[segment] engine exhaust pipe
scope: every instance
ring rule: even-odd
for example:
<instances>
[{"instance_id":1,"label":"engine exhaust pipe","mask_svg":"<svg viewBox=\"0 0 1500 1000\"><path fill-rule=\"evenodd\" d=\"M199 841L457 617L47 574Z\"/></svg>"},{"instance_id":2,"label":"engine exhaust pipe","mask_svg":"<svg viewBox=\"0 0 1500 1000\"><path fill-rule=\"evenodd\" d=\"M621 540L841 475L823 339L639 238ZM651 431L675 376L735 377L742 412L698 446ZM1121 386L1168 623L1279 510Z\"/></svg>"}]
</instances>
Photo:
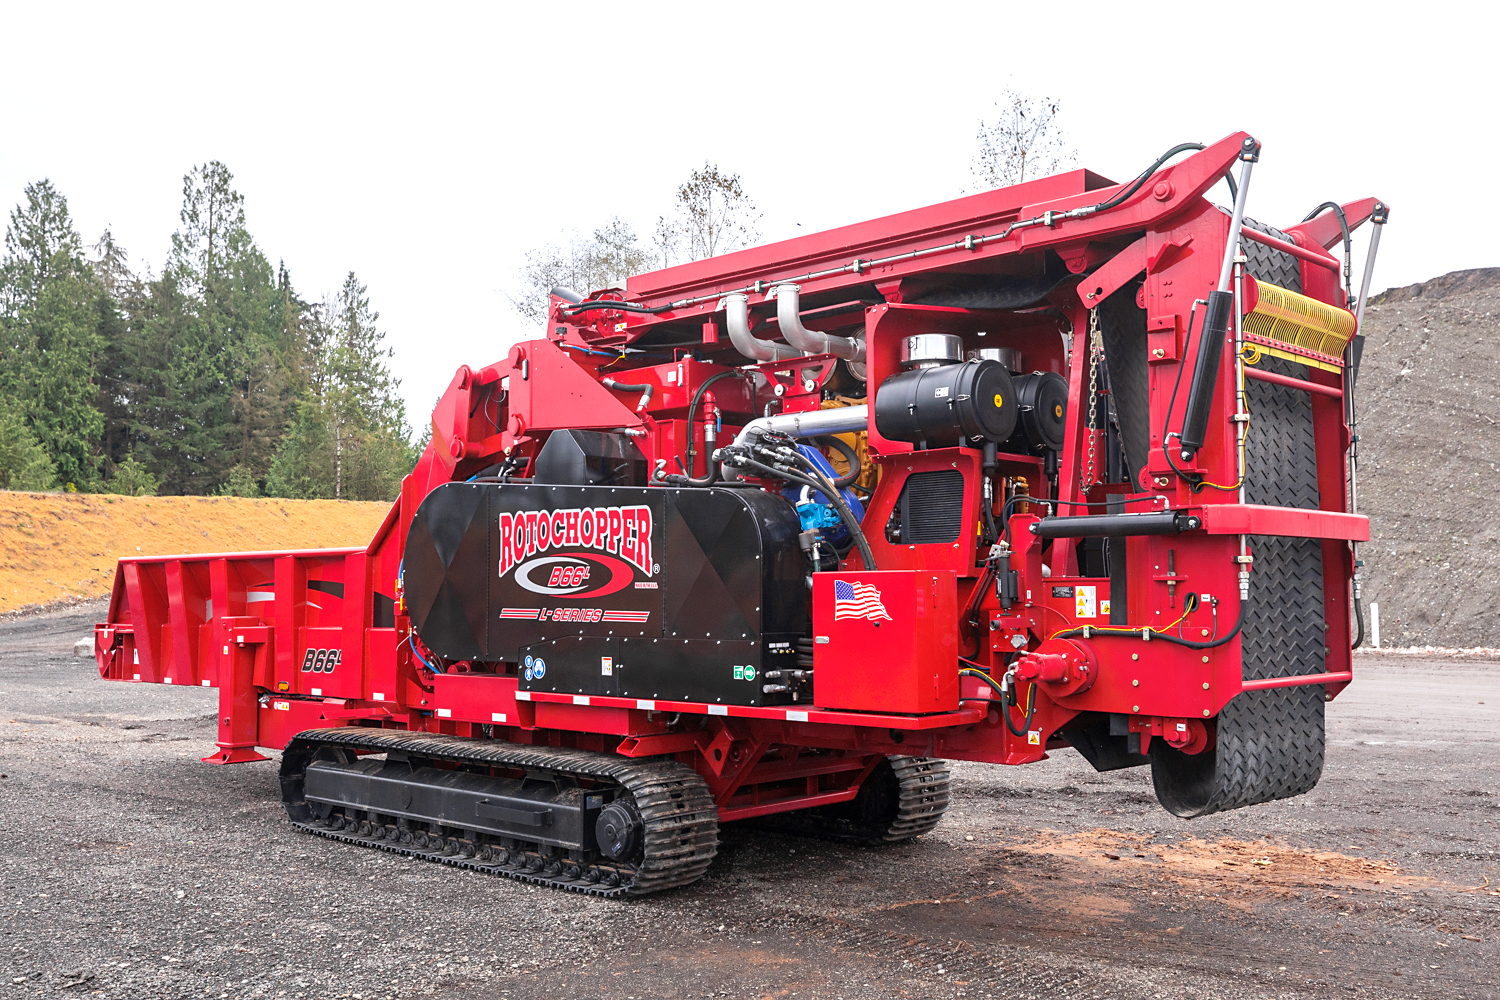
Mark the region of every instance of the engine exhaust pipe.
<instances>
[{"instance_id":1,"label":"engine exhaust pipe","mask_svg":"<svg viewBox=\"0 0 1500 1000\"><path fill-rule=\"evenodd\" d=\"M776 343L758 339L751 333L749 325L749 297L742 293L732 293L723 298L726 314L726 324L731 342L742 355L754 361L779 361L802 355L802 351Z\"/></svg>"},{"instance_id":2,"label":"engine exhaust pipe","mask_svg":"<svg viewBox=\"0 0 1500 1000\"><path fill-rule=\"evenodd\" d=\"M739 445L766 432L778 433L797 438L863 431L868 427L868 405L862 404L850 406L776 415L752 419L739 433L732 443Z\"/></svg>"},{"instance_id":3,"label":"engine exhaust pipe","mask_svg":"<svg viewBox=\"0 0 1500 1000\"><path fill-rule=\"evenodd\" d=\"M865 343L863 339L841 337L822 332L809 330L802 323L800 317L800 285L788 282L776 285L778 323L782 335L787 342L807 354L831 354L857 364L865 361Z\"/></svg>"}]
</instances>

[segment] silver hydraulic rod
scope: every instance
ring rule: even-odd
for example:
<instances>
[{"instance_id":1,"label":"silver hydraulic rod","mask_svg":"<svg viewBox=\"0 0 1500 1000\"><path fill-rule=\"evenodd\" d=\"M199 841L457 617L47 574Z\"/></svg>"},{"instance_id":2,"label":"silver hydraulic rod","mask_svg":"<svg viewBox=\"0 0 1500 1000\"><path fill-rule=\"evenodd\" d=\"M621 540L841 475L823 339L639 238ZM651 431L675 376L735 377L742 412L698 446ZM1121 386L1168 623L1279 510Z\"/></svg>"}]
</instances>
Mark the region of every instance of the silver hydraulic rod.
<instances>
[{"instance_id":1,"label":"silver hydraulic rod","mask_svg":"<svg viewBox=\"0 0 1500 1000\"><path fill-rule=\"evenodd\" d=\"M1367 253L1360 291L1355 312L1357 323L1357 329L1361 329L1370 288L1382 230L1389 217L1389 207L1382 202L1377 202L1371 217L1373 228L1369 248Z\"/></svg>"},{"instance_id":2,"label":"silver hydraulic rod","mask_svg":"<svg viewBox=\"0 0 1500 1000\"><path fill-rule=\"evenodd\" d=\"M1258 159L1260 144L1257 139L1246 137L1241 154L1241 169L1228 238L1226 245L1217 291L1226 293L1229 289L1241 240L1241 234L1253 166Z\"/></svg>"},{"instance_id":3,"label":"silver hydraulic rod","mask_svg":"<svg viewBox=\"0 0 1500 1000\"><path fill-rule=\"evenodd\" d=\"M1247 260L1241 245L1235 244L1233 257L1234 307L1232 316L1235 357L1236 410L1234 415L1236 438L1237 499L1241 505L1247 503L1246 477L1247 471L1245 450L1249 419L1245 388L1243 322L1244 273ZM1248 601L1250 558L1247 536L1242 534L1238 536L1238 583L1241 601Z\"/></svg>"}]
</instances>

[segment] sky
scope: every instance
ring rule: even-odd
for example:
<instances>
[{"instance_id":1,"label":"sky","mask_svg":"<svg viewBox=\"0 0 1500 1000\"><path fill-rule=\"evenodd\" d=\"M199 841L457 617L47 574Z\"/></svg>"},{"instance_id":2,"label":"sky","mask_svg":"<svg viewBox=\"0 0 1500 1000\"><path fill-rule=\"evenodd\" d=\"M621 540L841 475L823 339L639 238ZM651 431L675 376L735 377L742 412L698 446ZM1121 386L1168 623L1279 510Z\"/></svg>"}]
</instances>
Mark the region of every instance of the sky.
<instances>
[{"instance_id":1,"label":"sky","mask_svg":"<svg viewBox=\"0 0 1500 1000\"><path fill-rule=\"evenodd\" d=\"M950 199L971 188L977 129L1006 88L1056 99L1079 164L1123 182L1179 141L1210 142L1243 128L1263 141L1247 211L1264 222L1289 226L1319 202L1377 195L1393 207L1375 270L1375 289L1414 283L1458 269L1500 265L1487 206L1464 200L1497 161L1493 40L1500 16L1486 4L1279 3L1235 4L788 3L726 4L42 4L0 0L0 205L15 205L27 183L49 177L64 194L88 244L108 226L136 263L159 270L178 222L184 172L214 158L233 170L251 232L269 259L285 261L303 298L321 299L354 270L380 313L412 420L419 429L458 365L482 366L503 357L512 342L541 335L509 308L526 252L622 217L645 239L691 170L708 162L740 175L769 242ZM1357 283L1368 226L1355 238Z\"/></svg>"}]
</instances>

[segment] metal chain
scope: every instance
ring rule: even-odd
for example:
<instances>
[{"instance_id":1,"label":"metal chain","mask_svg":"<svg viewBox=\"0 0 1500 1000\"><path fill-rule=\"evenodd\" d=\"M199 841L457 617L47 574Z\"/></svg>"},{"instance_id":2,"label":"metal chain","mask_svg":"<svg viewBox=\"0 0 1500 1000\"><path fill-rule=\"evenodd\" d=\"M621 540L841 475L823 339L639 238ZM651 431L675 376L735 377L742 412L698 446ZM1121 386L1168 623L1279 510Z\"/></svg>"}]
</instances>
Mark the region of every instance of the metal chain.
<instances>
[{"instance_id":1,"label":"metal chain","mask_svg":"<svg viewBox=\"0 0 1500 1000\"><path fill-rule=\"evenodd\" d=\"M1097 307L1089 312L1089 336L1088 415L1087 428L1088 438L1087 461L1081 489L1084 494L1095 484L1096 454L1097 402L1098 394L1098 365L1103 346Z\"/></svg>"}]
</instances>

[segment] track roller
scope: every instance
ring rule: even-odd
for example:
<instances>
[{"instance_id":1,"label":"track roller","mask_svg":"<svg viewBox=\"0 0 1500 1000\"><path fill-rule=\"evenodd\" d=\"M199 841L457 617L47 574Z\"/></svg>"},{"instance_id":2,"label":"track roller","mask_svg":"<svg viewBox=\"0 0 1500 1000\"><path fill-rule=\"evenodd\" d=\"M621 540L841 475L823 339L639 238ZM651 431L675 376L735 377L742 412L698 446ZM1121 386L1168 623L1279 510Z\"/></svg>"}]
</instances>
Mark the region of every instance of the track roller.
<instances>
[{"instance_id":1,"label":"track roller","mask_svg":"<svg viewBox=\"0 0 1500 1000\"><path fill-rule=\"evenodd\" d=\"M568 891L608 897L642 895L687 884L701 877L717 852L717 811L706 784L694 771L670 759L630 759L608 754L400 731L349 727L299 733L282 755L281 786L290 821L299 829L325 837Z\"/></svg>"}]
</instances>

